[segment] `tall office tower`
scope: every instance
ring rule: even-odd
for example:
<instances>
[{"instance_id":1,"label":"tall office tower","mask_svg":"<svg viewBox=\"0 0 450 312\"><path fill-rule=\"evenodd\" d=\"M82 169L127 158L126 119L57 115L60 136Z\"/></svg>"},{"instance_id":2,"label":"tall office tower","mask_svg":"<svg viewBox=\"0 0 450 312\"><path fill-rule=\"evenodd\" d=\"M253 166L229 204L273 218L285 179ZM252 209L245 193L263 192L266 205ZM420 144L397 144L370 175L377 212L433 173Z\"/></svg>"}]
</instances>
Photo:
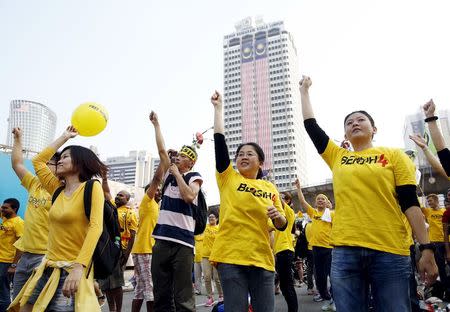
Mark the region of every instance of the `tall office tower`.
<instances>
[{"instance_id":1,"label":"tall office tower","mask_svg":"<svg viewBox=\"0 0 450 312\"><path fill-rule=\"evenodd\" d=\"M254 26L251 18L247 18L236 24L236 32L224 37L224 111L225 133L232 160L239 143L253 141L258 143L263 149L265 153L264 169L280 190L292 189L292 183L298 175L301 181L307 181L307 172L305 146L305 133L299 104L300 98L298 83L300 77L298 67L297 52L292 35L285 29L283 21L265 24L261 19L257 19Z\"/></svg>"},{"instance_id":2,"label":"tall office tower","mask_svg":"<svg viewBox=\"0 0 450 312\"><path fill-rule=\"evenodd\" d=\"M421 168L428 167L430 166L423 153L419 151L415 144L409 137L410 134L420 134L426 138L434 153L434 145L432 145L431 139L427 125L424 121L425 116L420 110L415 114L406 116L405 120L404 131L404 144L406 149L418 151L417 156L417 160L416 164ZM435 113L439 116L438 123L442 132L446 146L450 146L450 110L441 110Z\"/></svg>"},{"instance_id":3,"label":"tall office tower","mask_svg":"<svg viewBox=\"0 0 450 312\"><path fill-rule=\"evenodd\" d=\"M109 168L108 179L129 185L139 187L143 187L149 183L152 175L151 170L152 161L150 153L146 151L130 151L128 156L108 157L105 163Z\"/></svg>"},{"instance_id":4,"label":"tall office tower","mask_svg":"<svg viewBox=\"0 0 450 312\"><path fill-rule=\"evenodd\" d=\"M47 146L54 140L57 118L54 112L44 105L36 102L23 100L12 100L10 104L10 111L8 120L7 145L12 146L13 144L12 128L19 127L23 130L23 140L22 138L23 147L26 151L39 152Z\"/></svg>"}]
</instances>

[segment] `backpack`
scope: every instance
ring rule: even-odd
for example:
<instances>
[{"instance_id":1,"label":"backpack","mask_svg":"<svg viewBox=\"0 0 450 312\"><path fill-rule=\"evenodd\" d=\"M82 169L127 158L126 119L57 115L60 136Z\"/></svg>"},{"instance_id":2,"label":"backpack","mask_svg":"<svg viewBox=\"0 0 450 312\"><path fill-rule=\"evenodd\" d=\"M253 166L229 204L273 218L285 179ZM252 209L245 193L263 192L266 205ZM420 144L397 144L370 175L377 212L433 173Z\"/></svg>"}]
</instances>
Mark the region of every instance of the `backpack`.
<instances>
[{"instance_id":1,"label":"backpack","mask_svg":"<svg viewBox=\"0 0 450 312\"><path fill-rule=\"evenodd\" d=\"M207 212L208 208L202 189L200 188L198 193L197 202L197 206L193 205L191 206L193 211L193 219L195 220L195 224L194 235L202 234L205 230L207 222ZM174 176L169 176L165 181L162 190L161 194L164 195L165 190L169 184L171 182L175 180ZM187 177L184 174L183 177L184 180L189 186Z\"/></svg>"},{"instance_id":2,"label":"backpack","mask_svg":"<svg viewBox=\"0 0 450 312\"><path fill-rule=\"evenodd\" d=\"M116 208L108 201L105 199L103 209L103 230L95 248L93 256L86 275L88 277L93 265L95 266L94 277L96 279L104 279L111 275L114 269L118 263L122 252L120 242L120 232L117 212ZM84 208L87 219L90 220L93 184L99 180L87 180L84 191ZM64 186L60 186L54 193L52 197L52 205L60 193L64 190Z\"/></svg>"}]
</instances>

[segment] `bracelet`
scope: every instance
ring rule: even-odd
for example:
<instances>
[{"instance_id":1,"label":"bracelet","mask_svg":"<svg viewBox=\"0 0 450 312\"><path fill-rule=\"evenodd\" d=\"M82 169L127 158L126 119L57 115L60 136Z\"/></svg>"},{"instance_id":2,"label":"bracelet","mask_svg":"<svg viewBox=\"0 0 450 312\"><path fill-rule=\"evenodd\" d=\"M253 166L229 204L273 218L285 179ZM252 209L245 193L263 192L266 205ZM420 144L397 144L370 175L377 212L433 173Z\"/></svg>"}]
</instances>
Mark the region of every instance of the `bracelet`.
<instances>
[{"instance_id":1,"label":"bracelet","mask_svg":"<svg viewBox=\"0 0 450 312\"><path fill-rule=\"evenodd\" d=\"M423 121L425 122L429 122L438 120L438 116L430 116L432 117L428 117Z\"/></svg>"}]
</instances>

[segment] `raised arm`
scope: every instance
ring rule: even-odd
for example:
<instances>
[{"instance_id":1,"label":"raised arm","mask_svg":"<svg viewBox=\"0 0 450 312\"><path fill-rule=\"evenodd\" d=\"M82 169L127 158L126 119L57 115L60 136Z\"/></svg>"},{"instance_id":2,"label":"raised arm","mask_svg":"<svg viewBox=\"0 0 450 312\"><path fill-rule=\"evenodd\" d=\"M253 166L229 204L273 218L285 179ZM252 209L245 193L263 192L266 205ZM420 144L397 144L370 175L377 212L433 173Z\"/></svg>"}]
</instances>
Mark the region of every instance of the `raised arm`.
<instances>
[{"instance_id":1,"label":"raised arm","mask_svg":"<svg viewBox=\"0 0 450 312\"><path fill-rule=\"evenodd\" d=\"M309 92L309 88L312 84L312 81L310 77L306 76L303 75L302 78L299 83L300 87L301 100L302 108L303 119L305 120L313 118L315 118L310 100Z\"/></svg>"},{"instance_id":2,"label":"raised arm","mask_svg":"<svg viewBox=\"0 0 450 312\"><path fill-rule=\"evenodd\" d=\"M152 111L149 116L149 118L153 125L155 130L155 139L157 144L158 152L158 153L160 157L160 166L164 174L168 169L170 165L170 160L167 152L165 147L165 143L161 131L158 117L156 113Z\"/></svg>"},{"instance_id":3,"label":"raised arm","mask_svg":"<svg viewBox=\"0 0 450 312\"><path fill-rule=\"evenodd\" d=\"M445 142L442 134L437 124L437 118L433 120L428 121L428 124L432 140L435 146L437 151L442 151L445 147ZM423 107L424 112L427 119L435 117L435 110L436 106L431 98Z\"/></svg>"},{"instance_id":4,"label":"raised arm","mask_svg":"<svg viewBox=\"0 0 450 312\"><path fill-rule=\"evenodd\" d=\"M71 138L75 137L78 134L75 128L70 125L63 133L60 137L59 137L46 148L32 159L32 161L36 174L44 188L52 195L56 189L61 184L59 180L51 171L48 167L47 163L58 149L66 142Z\"/></svg>"},{"instance_id":5,"label":"raised arm","mask_svg":"<svg viewBox=\"0 0 450 312\"><path fill-rule=\"evenodd\" d=\"M308 209L309 205L305 199L305 198L302 191L299 179L296 179L295 184L297 190L297 194L300 204L300 210L304 213L306 213Z\"/></svg>"},{"instance_id":6,"label":"raised arm","mask_svg":"<svg viewBox=\"0 0 450 312\"><path fill-rule=\"evenodd\" d=\"M312 84L310 77L306 76L302 76L300 83L300 89L301 99L302 111L304 122L305 129L311 139L317 150L319 154L322 154L325 150L329 142L329 138L324 131L320 128L315 119L312 107L310 100L309 92L309 88Z\"/></svg>"},{"instance_id":7,"label":"raised arm","mask_svg":"<svg viewBox=\"0 0 450 312\"><path fill-rule=\"evenodd\" d=\"M24 165L23 157L22 134L22 130L19 128L14 128L12 132L14 137L13 147L12 152L11 159L12 167L19 179L21 182L23 178L28 171Z\"/></svg>"},{"instance_id":8,"label":"raised arm","mask_svg":"<svg viewBox=\"0 0 450 312\"><path fill-rule=\"evenodd\" d=\"M222 98L218 91L215 91L211 98L211 102L214 108L214 138L215 148L216 170L220 173L224 172L228 168L230 164L230 160L228 150L225 139L224 132L223 111L223 107Z\"/></svg>"},{"instance_id":9,"label":"raised arm","mask_svg":"<svg viewBox=\"0 0 450 312\"><path fill-rule=\"evenodd\" d=\"M447 178L447 175L438 158L431 153L424 138L421 135L417 134L413 134L415 135L410 135L409 137L423 152L427 160L431 166L434 171L446 178Z\"/></svg>"},{"instance_id":10,"label":"raised arm","mask_svg":"<svg viewBox=\"0 0 450 312\"><path fill-rule=\"evenodd\" d=\"M159 121L157 114L152 111L150 115L150 120L155 128L155 138L157 145L158 151L160 158L160 162L158 166L154 176L146 192L147 196L152 199L153 199L158 188L162 181L163 176L170 164L170 160L167 153L164 140L160 130Z\"/></svg>"},{"instance_id":11,"label":"raised arm","mask_svg":"<svg viewBox=\"0 0 450 312\"><path fill-rule=\"evenodd\" d=\"M105 173L102 173L102 188L105 200L110 201L113 199L108 182L107 177L107 172L103 172Z\"/></svg>"}]
</instances>

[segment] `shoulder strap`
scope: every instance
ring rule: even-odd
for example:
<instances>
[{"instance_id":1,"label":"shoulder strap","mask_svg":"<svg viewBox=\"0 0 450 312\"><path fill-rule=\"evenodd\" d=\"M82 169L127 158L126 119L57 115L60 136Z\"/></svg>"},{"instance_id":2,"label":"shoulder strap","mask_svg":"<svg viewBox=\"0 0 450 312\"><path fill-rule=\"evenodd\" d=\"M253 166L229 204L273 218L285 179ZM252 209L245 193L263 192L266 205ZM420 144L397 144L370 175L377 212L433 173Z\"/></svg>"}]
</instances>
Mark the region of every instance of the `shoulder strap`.
<instances>
[{"instance_id":1,"label":"shoulder strap","mask_svg":"<svg viewBox=\"0 0 450 312\"><path fill-rule=\"evenodd\" d=\"M52 204L54 203L56 199L59 195L64 189L64 185L63 185L59 187L55 190L55 191L52 196Z\"/></svg>"},{"instance_id":2,"label":"shoulder strap","mask_svg":"<svg viewBox=\"0 0 450 312\"><path fill-rule=\"evenodd\" d=\"M92 201L92 195L93 185L96 180L92 179L87 181L86 182L84 192L84 206L85 214L88 220L90 220L91 207Z\"/></svg>"}]
</instances>

